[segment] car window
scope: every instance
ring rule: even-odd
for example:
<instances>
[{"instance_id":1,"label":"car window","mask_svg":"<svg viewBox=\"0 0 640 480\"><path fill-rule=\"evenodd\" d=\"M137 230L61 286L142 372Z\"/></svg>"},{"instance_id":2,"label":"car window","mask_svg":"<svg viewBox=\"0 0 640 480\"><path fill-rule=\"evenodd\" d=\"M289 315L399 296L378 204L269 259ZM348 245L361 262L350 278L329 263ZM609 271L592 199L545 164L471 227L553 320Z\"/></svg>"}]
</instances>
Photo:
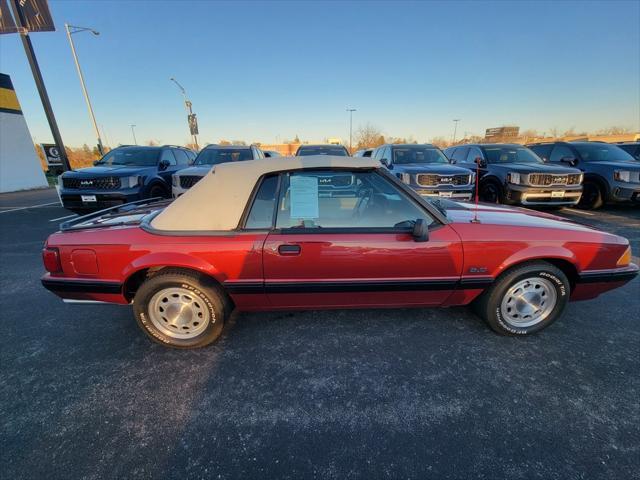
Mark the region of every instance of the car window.
<instances>
[{"instance_id":1,"label":"car window","mask_svg":"<svg viewBox=\"0 0 640 480\"><path fill-rule=\"evenodd\" d=\"M536 164L543 163L541 159L532 151L526 147L514 145L490 145L481 147L482 151L484 152L484 156L489 164L512 163L519 163Z\"/></svg>"},{"instance_id":2,"label":"car window","mask_svg":"<svg viewBox=\"0 0 640 480\"><path fill-rule=\"evenodd\" d=\"M304 146L299 148L297 155L299 156L322 155L344 156L348 156L348 153L344 147L336 145L337 146Z\"/></svg>"},{"instance_id":3,"label":"car window","mask_svg":"<svg viewBox=\"0 0 640 480\"><path fill-rule=\"evenodd\" d=\"M466 158L466 162L471 163L475 163L475 159L479 157L482 158L482 155L479 149L474 147L470 147Z\"/></svg>"},{"instance_id":4,"label":"car window","mask_svg":"<svg viewBox=\"0 0 640 480\"><path fill-rule=\"evenodd\" d=\"M228 162L252 160L253 156L250 148L236 148L230 147L228 148L207 148L201 151L196 158L195 165L214 165Z\"/></svg>"},{"instance_id":5,"label":"car window","mask_svg":"<svg viewBox=\"0 0 640 480\"><path fill-rule=\"evenodd\" d=\"M568 146L561 144L557 144L553 149L549 159L550 162L560 162L564 158L570 157L571 158L575 158L575 154L573 152Z\"/></svg>"},{"instance_id":6,"label":"car window","mask_svg":"<svg viewBox=\"0 0 640 480\"><path fill-rule=\"evenodd\" d=\"M457 162L465 162L469 148L467 147L459 147L454 150L454 151L451 158Z\"/></svg>"},{"instance_id":7,"label":"car window","mask_svg":"<svg viewBox=\"0 0 640 480\"><path fill-rule=\"evenodd\" d=\"M149 166L153 166L157 165L160 151L158 148L152 148L144 147L140 148L132 147L126 147L124 148L116 148L108 152L100 161L95 164L100 165L106 165L110 166L115 165L126 165Z\"/></svg>"},{"instance_id":8,"label":"car window","mask_svg":"<svg viewBox=\"0 0 640 480\"><path fill-rule=\"evenodd\" d=\"M374 172L324 171L303 171L284 175L278 206L277 228L312 228L320 231L324 228L411 228L411 222L419 218L424 219L427 224L431 224L434 220L387 178Z\"/></svg>"},{"instance_id":9,"label":"car window","mask_svg":"<svg viewBox=\"0 0 640 480\"><path fill-rule=\"evenodd\" d=\"M272 227L273 223L273 216L275 208L278 180L278 175L272 175L263 179L255 197L246 221L245 228L250 229L267 229Z\"/></svg>"},{"instance_id":10,"label":"car window","mask_svg":"<svg viewBox=\"0 0 640 480\"><path fill-rule=\"evenodd\" d=\"M418 164L449 163L449 162L445 155L437 147L413 146L404 146L402 147L394 147L392 151L393 157L393 163L398 165L407 164Z\"/></svg>"},{"instance_id":11,"label":"car window","mask_svg":"<svg viewBox=\"0 0 640 480\"><path fill-rule=\"evenodd\" d=\"M635 161L631 155L616 145L595 142L593 143L579 143L575 144L575 147L578 151L582 159L586 162L596 162L619 161L628 162Z\"/></svg>"},{"instance_id":12,"label":"car window","mask_svg":"<svg viewBox=\"0 0 640 480\"><path fill-rule=\"evenodd\" d=\"M166 161L170 164L169 165L173 166L177 165L177 162L175 157L171 149L163 149L161 157L159 162Z\"/></svg>"},{"instance_id":13,"label":"car window","mask_svg":"<svg viewBox=\"0 0 640 480\"><path fill-rule=\"evenodd\" d=\"M186 151L179 149L174 149L173 152L179 165L186 165L189 163L189 159L187 155Z\"/></svg>"},{"instance_id":14,"label":"car window","mask_svg":"<svg viewBox=\"0 0 640 480\"><path fill-rule=\"evenodd\" d=\"M541 158L548 161L550 159L550 155L553 148L553 145L549 144L547 145L533 145L529 147L532 150Z\"/></svg>"},{"instance_id":15,"label":"car window","mask_svg":"<svg viewBox=\"0 0 640 480\"><path fill-rule=\"evenodd\" d=\"M381 148L376 148L373 153L372 156L374 159L375 160L380 160L384 148L380 147Z\"/></svg>"}]
</instances>

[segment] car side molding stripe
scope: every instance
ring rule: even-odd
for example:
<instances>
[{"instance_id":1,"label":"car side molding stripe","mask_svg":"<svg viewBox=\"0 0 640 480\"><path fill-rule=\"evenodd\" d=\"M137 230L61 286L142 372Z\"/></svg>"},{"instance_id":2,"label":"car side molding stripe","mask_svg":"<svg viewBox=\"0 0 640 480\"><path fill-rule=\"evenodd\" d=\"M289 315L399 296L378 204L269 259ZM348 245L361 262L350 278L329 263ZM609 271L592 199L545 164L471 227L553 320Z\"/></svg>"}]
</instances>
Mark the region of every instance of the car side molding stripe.
<instances>
[{"instance_id":1,"label":"car side molding stripe","mask_svg":"<svg viewBox=\"0 0 640 480\"><path fill-rule=\"evenodd\" d=\"M378 280L318 282L224 282L223 286L229 293L238 294L266 293L270 294L285 293L325 293L403 291L418 291L422 290L429 291L464 289L484 289L494 281L492 277L477 277L479 278L453 279L403 280Z\"/></svg>"},{"instance_id":2,"label":"car side molding stripe","mask_svg":"<svg viewBox=\"0 0 640 480\"><path fill-rule=\"evenodd\" d=\"M42 285L47 289L54 292L79 293L86 293L119 294L122 292L122 284L118 282L86 281L84 280L42 279Z\"/></svg>"},{"instance_id":3,"label":"car side molding stripe","mask_svg":"<svg viewBox=\"0 0 640 480\"><path fill-rule=\"evenodd\" d=\"M638 267L634 265L634 266L623 270L619 269L588 271L583 272L579 274L578 283L597 283L620 282L627 282L635 278L639 272Z\"/></svg>"}]
</instances>

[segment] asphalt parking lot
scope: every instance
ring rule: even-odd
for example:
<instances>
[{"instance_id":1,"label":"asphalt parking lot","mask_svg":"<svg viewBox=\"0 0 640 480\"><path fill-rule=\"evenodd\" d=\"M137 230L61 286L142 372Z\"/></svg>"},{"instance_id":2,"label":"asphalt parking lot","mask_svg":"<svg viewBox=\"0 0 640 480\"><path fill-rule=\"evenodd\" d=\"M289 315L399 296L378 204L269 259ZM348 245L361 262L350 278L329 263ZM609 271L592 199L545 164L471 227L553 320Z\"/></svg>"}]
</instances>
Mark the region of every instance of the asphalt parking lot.
<instances>
[{"instance_id":1,"label":"asphalt parking lot","mask_svg":"<svg viewBox=\"0 0 640 480\"><path fill-rule=\"evenodd\" d=\"M417 478L640 479L640 278L595 300L570 304L563 318L541 334L527 338L503 338L492 333L465 308L434 310L384 310L243 314L234 316L218 344L198 351L174 351L151 343L137 327L128 306L66 305L41 287L41 246L47 235L57 229L56 219L70 214L55 203L27 209L22 207L56 202L51 190L0 198L0 276L2 316L0 398L0 465L3 478ZM558 214L631 238L636 263L640 252L640 209L611 207L599 212L562 211Z\"/></svg>"}]
</instances>

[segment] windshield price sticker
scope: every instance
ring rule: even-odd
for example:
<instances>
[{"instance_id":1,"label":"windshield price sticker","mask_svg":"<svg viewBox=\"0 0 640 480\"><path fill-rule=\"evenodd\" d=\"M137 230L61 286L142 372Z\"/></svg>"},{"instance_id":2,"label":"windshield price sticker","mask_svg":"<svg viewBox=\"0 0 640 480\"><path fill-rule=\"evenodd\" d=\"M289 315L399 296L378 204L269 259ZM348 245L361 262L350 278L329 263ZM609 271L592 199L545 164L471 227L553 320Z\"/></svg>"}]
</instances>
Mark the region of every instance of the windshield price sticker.
<instances>
[{"instance_id":1,"label":"windshield price sticker","mask_svg":"<svg viewBox=\"0 0 640 480\"><path fill-rule=\"evenodd\" d=\"M291 218L308 219L317 219L319 216L319 206L318 183L317 177L296 175L292 175L290 179L291 212L290 213Z\"/></svg>"}]
</instances>

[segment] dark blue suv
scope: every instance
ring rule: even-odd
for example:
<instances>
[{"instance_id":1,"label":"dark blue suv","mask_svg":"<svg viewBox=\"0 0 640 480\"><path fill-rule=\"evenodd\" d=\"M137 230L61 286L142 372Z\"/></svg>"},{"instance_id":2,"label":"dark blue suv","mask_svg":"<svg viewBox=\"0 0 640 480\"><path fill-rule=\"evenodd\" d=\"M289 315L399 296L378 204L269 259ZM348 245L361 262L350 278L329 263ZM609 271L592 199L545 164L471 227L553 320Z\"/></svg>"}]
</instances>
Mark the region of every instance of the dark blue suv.
<instances>
[{"instance_id":1,"label":"dark blue suv","mask_svg":"<svg viewBox=\"0 0 640 480\"><path fill-rule=\"evenodd\" d=\"M378 160L392 173L422 196L429 197L443 197L458 200L471 200L474 194L475 174L469 169L452 165L442 151L436 146L429 144L392 144L381 146L375 149L371 156L374 160Z\"/></svg>"},{"instance_id":2,"label":"dark blue suv","mask_svg":"<svg viewBox=\"0 0 640 480\"><path fill-rule=\"evenodd\" d=\"M584 190L579 206L583 208L594 209L600 208L606 203L627 203L640 204L640 163L631 155L617 145L598 142L553 142L528 145L532 150L550 164L570 166L580 169L584 174Z\"/></svg>"},{"instance_id":3,"label":"dark blue suv","mask_svg":"<svg viewBox=\"0 0 640 480\"><path fill-rule=\"evenodd\" d=\"M183 147L167 145L163 146L121 146L110 151L91 167L66 172L61 175L59 181L61 199L64 207L77 213L82 213L106 208L142 199L160 197L168 199L171 195L171 177L173 173L188 166L195 159L195 152Z\"/></svg>"}]
</instances>

